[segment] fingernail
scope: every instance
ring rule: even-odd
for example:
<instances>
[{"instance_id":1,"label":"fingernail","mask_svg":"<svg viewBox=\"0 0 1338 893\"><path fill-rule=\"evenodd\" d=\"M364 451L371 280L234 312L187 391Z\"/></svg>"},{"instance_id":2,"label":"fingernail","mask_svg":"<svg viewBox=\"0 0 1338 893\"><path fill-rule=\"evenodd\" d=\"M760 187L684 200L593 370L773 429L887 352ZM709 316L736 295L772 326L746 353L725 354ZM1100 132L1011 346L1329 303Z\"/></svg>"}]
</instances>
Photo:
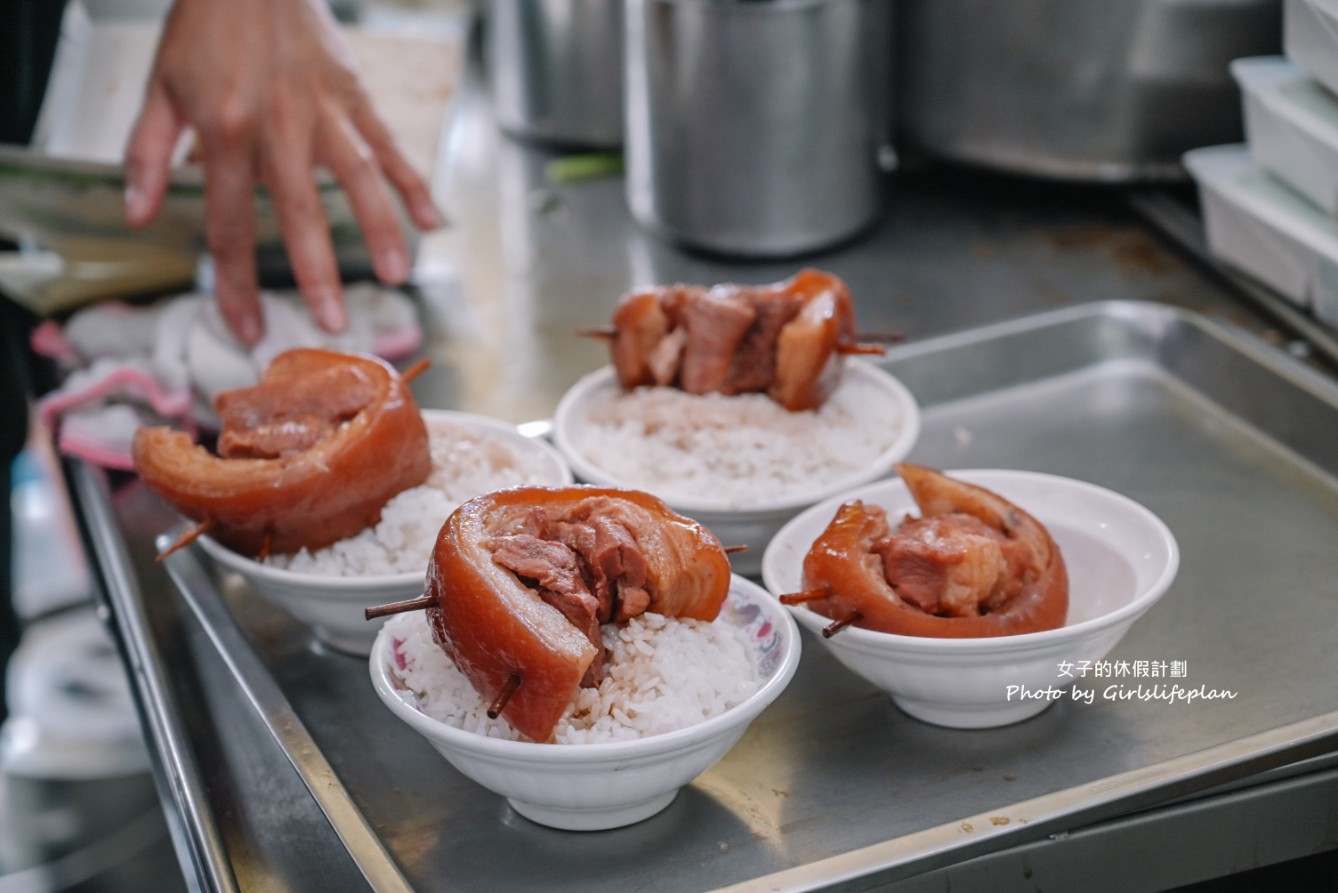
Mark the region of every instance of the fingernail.
<instances>
[{"instance_id":1,"label":"fingernail","mask_svg":"<svg viewBox=\"0 0 1338 893\"><path fill-rule=\"evenodd\" d=\"M241 341L250 348L259 342L263 336L263 325L261 319L253 314L247 314L238 321L238 335Z\"/></svg>"},{"instance_id":2,"label":"fingernail","mask_svg":"<svg viewBox=\"0 0 1338 893\"><path fill-rule=\"evenodd\" d=\"M313 293L313 314L319 326L326 331L332 333L342 333L347 325L346 311L341 297L336 290L322 289Z\"/></svg>"},{"instance_id":3,"label":"fingernail","mask_svg":"<svg viewBox=\"0 0 1338 893\"><path fill-rule=\"evenodd\" d=\"M402 249L393 248L383 252L380 259L381 277L387 284L399 285L407 281L412 273L411 266L407 254Z\"/></svg>"},{"instance_id":4,"label":"fingernail","mask_svg":"<svg viewBox=\"0 0 1338 893\"><path fill-rule=\"evenodd\" d=\"M440 210L432 202L422 202L417 209L417 216L424 229L432 230L443 227L446 223L446 219Z\"/></svg>"},{"instance_id":5,"label":"fingernail","mask_svg":"<svg viewBox=\"0 0 1338 893\"><path fill-rule=\"evenodd\" d=\"M147 198L143 190L133 183L128 183L124 193L125 213L128 219L136 221L142 218L146 210Z\"/></svg>"}]
</instances>

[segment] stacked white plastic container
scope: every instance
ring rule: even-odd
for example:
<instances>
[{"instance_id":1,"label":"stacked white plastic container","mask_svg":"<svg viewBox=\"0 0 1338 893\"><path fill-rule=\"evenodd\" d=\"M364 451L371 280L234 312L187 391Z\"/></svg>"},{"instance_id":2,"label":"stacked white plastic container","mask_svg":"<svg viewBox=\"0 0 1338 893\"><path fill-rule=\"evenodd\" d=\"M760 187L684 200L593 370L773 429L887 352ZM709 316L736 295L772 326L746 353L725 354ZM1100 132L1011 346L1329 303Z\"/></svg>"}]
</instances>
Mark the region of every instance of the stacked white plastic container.
<instances>
[{"instance_id":1,"label":"stacked white plastic container","mask_svg":"<svg viewBox=\"0 0 1338 893\"><path fill-rule=\"evenodd\" d=\"M1284 56L1237 59L1231 70L1242 91L1246 143L1191 150L1183 156L1186 167L1199 184L1208 246L1219 259L1257 279L1329 324L1338 325L1338 0L1284 0Z\"/></svg>"}]
</instances>

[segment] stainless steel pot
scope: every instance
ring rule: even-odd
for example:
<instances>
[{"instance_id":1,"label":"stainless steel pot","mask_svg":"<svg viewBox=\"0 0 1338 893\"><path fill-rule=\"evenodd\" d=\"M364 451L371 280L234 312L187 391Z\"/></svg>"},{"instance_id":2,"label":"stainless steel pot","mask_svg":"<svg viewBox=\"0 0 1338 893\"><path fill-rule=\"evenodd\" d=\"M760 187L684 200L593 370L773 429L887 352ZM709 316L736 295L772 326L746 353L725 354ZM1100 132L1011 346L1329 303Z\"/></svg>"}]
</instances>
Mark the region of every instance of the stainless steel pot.
<instances>
[{"instance_id":1,"label":"stainless steel pot","mask_svg":"<svg viewBox=\"0 0 1338 893\"><path fill-rule=\"evenodd\" d=\"M898 136L904 146L951 159L1056 179L1118 181L1184 178L1179 157L1189 148L1241 139L1240 95L1227 70L1231 59L1280 51L1281 0L901 0L898 10Z\"/></svg>"},{"instance_id":2,"label":"stainless steel pot","mask_svg":"<svg viewBox=\"0 0 1338 893\"><path fill-rule=\"evenodd\" d=\"M628 204L639 223L690 246L732 256L783 257L815 250L852 236L877 218L882 196L879 154L887 140L886 118L890 113L889 0L627 0L626 156Z\"/></svg>"},{"instance_id":3,"label":"stainless steel pot","mask_svg":"<svg viewBox=\"0 0 1338 893\"><path fill-rule=\"evenodd\" d=\"M615 148L621 145L623 128L622 51L623 0L490 0L486 7L485 31L491 90L498 122L510 134L554 144L595 148Z\"/></svg>"}]
</instances>

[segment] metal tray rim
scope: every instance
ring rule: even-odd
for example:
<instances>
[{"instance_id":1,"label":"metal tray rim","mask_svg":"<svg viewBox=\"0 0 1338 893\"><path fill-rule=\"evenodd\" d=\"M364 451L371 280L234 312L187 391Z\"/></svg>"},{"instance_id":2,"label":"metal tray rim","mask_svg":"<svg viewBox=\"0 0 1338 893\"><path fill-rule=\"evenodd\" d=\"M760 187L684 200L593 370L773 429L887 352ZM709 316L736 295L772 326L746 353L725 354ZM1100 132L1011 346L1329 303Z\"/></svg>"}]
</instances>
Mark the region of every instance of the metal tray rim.
<instances>
[{"instance_id":1,"label":"metal tray rim","mask_svg":"<svg viewBox=\"0 0 1338 893\"><path fill-rule=\"evenodd\" d=\"M1338 712L1330 712L1047 795L999 807L983 813L721 888L725 890L809 890L856 883L884 882L916 874L1001 847L1036 839L1072 828L1074 821L1093 822L1131 809L1150 806L1338 748ZM1112 301L1062 308L932 337L894 348L882 362L889 363L990 340L1103 317L1154 327L1187 322L1338 409L1338 384L1259 338L1191 311L1148 302ZM112 568L107 586L128 590L112 599L119 613L142 599L123 549L102 544L98 556ZM108 490L85 471L74 476L83 510L91 515L104 541L113 522ZM262 672L265 685L278 686L258 660L227 660L238 681L250 685L250 672ZM236 621L199 608L191 594L181 593L205 624ZM221 641L248 648L230 633L212 640L226 659L232 657ZM183 792L191 805L204 804L203 791ZM330 774L323 780L348 794L344 782ZM175 775L171 787L191 786L189 779ZM1005 826L991 820L1002 813L1012 818ZM162 694L153 690L144 694L151 702ZM334 815L330 817L336 832L344 836ZM138 623L142 620L131 610L128 621Z\"/></svg>"}]
</instances>

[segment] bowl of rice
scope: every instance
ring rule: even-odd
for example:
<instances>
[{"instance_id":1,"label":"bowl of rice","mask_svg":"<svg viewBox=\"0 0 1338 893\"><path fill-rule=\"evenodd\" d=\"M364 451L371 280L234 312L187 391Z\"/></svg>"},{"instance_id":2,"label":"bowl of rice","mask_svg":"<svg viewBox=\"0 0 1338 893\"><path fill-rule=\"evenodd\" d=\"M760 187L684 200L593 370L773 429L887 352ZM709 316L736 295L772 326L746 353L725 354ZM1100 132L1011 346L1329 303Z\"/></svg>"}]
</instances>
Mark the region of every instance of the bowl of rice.
<instances>
[{"instance_id":1,"label":"bowl of rice","mask_svg":"<svg viewBox=\"0 0 1338 893\"><path fill-rule=\"evenodd\" d=\"M428 563L437 534L452 510L471 497L505 487L526 484L565 486L573 481L572 473L561 455L546 442L522 435L514 425L483 416L457 411L426 409L421 411L428 429L432 470L426 482L396 495L383 507L379 523L325 548L256 559L232 551L206 535L200 539L203 548L221 566L240 575L259 596L310 626L317 640L341 652L366 657L383 621L367 621L364 609L422 594Z\"/></svg>"},{"instance_id":2,"label":"bowl of rice","mask_svg":"<svg viewBox=\"0 0 1338 893\"><path fill-rule=\"evenodd\" d=\"M904 384L875 364L856 358L847 358L842 380L819 410L791 412L761 393L695 395L670 387L621 388L611 366L583 376L564 396L555 411L553 437L578 479L595 484L643 490L661 498L675 510L704 524L728 547L747 547L730 555L735 572L755 576L760 572L763 551L775 532L796 513L836 493L885 477L912 450L920 431L919 406Z\"/></svg>"},{"instance_id":3,"label":"bowl of rice","mask_svg":"<svg viewBox=\"0 0 1338 893\"><path fill-rule=\"evenodd\" d=\"M822 632L833 620L802 605L787 606L800 625L810 631L845 667L889 694L896 705L908 715L932 724L955 728L989 728L1018 722L1040 713L1054 701L1071 697L1067 689L1085 672L1089 673L1168 590L1178 570L1179 552L1173 533L1153 512L1122 494L1079 480L1018 470L983 469L946 472L949 476L987 488L1026 511L1047 528L1065 560L1069 582L1068 613L1063 627L1037 632L981 638L941 638L892 634L851 625L827 637ZM763 558L763 578L768 589L778 596L803 590L803 559L843 502L854 498L886 509L890 520L921 513L900 478L861 487L802 512L776 535Z\"/></svg>"},{"instance_id":4,"label":"bowl of rice","mask_svg":"<svg viewBox=\"0 0 1338 893\"><path fill-rule=\"evenodd\" d=\"M601 830L628 825L649 818L669 806L679 791L723 756L743 735L752 721L781 694L795 673L800 655L799 630L781 604L761 587L736 575L721 613L713 623L646 613L624 625L606 624L602 632L609 655L606 677L597 688L582 688L547 743L525 740L502 718L488 719L486 703L433 639L422 611L393 616L379 633L369 662L376 693L394 714L418 732L461 773L506 800L517 813L537 823L564 830Z\"/></svg>"}]
</instances>

